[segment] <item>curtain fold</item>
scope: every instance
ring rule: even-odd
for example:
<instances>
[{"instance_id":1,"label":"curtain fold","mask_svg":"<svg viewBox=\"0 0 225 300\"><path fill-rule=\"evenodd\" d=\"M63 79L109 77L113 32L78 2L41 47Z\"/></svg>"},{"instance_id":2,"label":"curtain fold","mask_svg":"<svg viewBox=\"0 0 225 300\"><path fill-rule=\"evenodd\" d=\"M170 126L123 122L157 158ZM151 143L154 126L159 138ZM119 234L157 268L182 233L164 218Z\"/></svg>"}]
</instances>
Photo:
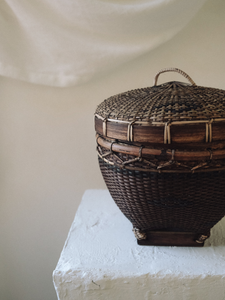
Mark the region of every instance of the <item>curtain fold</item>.
<instances>
[{"instance_id":1,"label":"curtain fold","mask_svg":"<svg viewBox=\"0 0 225 300\"><path fill-rule=\"evenodd\" d=\"M80 84L89 80L96 75L120 65L141 55L151 50L170 39L186 25L202 6L206 0L111 0L6 0L0 2L0 75L28 81L34 83L62 87Z\"/></svg>"}]
</instances>

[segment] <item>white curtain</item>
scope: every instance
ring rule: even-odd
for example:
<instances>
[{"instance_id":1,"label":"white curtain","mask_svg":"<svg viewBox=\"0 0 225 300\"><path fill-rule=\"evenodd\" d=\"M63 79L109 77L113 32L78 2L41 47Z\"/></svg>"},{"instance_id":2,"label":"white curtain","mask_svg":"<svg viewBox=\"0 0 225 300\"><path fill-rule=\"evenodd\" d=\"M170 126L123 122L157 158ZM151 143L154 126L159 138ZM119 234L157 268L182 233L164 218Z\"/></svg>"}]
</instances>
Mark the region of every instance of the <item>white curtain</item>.
<instances>
[{"instance_id":1,"label":"white curtain","mask_svg":"<svg viewBox=\"0 0 225 300\"><path fill-rule=\"evenodd\" d=\"M1 0L0 5L0 75L28 81L34 83L61 87L79 84L89 80L95 75L133 59L147 52L170 39L184 27L204 4L205 0L92 0Z\"/></svg>"}]
</instances>

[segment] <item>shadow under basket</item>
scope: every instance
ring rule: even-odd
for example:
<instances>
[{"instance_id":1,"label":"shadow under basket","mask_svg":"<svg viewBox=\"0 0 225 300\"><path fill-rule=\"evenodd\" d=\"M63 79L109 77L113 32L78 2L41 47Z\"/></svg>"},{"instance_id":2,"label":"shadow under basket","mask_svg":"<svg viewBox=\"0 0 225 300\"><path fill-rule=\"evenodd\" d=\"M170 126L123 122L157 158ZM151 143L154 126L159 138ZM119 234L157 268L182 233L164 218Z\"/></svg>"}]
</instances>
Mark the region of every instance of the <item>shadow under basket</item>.
<instances>
[{"instance_id":1,"label":"shadow under basket","mask_svg":"<svg viewBox=\"0 0 225 300\"><path fill-rule=\"evenodd\" d=\"M224 216L225 206L225 171L204 172L192 173L158 173L124 169L108 163L99 157L99 163L102 174L108 189L112 197L120 209L133 225L133 229L139 245L183 246L189 246L202 247L205 241L210 235L210 229Z\"/></svg>"}]
</instances>

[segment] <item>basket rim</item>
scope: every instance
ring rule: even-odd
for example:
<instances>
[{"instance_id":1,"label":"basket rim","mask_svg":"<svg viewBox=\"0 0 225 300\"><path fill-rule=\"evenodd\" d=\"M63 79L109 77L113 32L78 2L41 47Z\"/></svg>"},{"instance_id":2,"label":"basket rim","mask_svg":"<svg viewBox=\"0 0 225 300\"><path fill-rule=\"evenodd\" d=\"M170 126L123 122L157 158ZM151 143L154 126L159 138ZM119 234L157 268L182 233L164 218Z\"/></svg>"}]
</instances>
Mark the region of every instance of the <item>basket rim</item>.
<instances>
[{"instance_id":1,"label":"basket rim","mask_svg":"<svg viewBox=\"0 0 225 300\"><path fill-rule=\"evenodd\" d=\"M114 152L118 152L131 155L138 157L140 152L140 147L142 147L142 156L150 156L148 155L160 156L163 154L168 159L174 159L180 161L195 161L204 160L221 159L225 159L225 149L218 149L196 150L177 150L175 145L169 149L164 149L161 147L155 148L157 147L145 146L140 144L139 146L134 145L125 143L123 141L119 141L114 139L106 139L100 135L96 133L96 141L98 145L103 147L109 150Z\"/></svg>"},{"instance_id":2,"label":"basket rim","mask_svg":"<svg viewBox=\"0 0 225 300\"><path fill-rule=\"evenodd\" d=\"M220 171L225 170L225 149L216 150L214 151L210 150L196 151L183 151L172 149L157 149L148 147L125 144L114 140L109 141L98 135L96 136L97 148L97 152L99 157L109 164L124 169L139 171L153 172L162 173L160 172L169 173L184 173L205 172ZM121 159L117 154L122 154L130 156L132 158ZM141 166L137 163L141 162ZM157 163L153 158L156 158ZM168 167L170 169L163 169Z\"/></svg>"}]
</instances>

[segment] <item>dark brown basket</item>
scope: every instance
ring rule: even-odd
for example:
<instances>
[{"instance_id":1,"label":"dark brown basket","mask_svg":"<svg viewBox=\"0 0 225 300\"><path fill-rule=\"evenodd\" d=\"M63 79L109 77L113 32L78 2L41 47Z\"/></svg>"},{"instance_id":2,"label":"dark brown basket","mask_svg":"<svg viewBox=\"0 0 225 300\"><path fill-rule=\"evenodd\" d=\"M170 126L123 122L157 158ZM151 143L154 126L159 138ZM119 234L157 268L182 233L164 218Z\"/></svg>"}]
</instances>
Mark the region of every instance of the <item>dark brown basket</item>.
<instances>
[{"instance_id":1,"label":"dark brown basket","mask_svg":"<svg viewBox=\"0 0 225 300\"><path fill-rule=\"evenodd\" d=\"M201 234L208 235L212 227L224 216L225 206L225 171L221 171L192 173L158 173L129 170L110 165L99 158L99 162L102 174L113 199L127 218L132 222L133 226L142 230L158 230L188 232L195 232Z\"/></svg>"},{"instance_id":2,"label":"dark brown basket","mask_svg":"<svg viewBox=\"0 0 225 300\"><path fill-rule=\"evenodd\" d=\"M126 121L132 113L131 106L125 104L119 121L119 112L112 120L113 108L118 111L117 101L118 95L108 99L97 108L96 125L99 163L102 174L112 197L121 210L134 226L133 230L140 245L203 246L205 239L209 237L211 228L225 215L225 147L224 138L225 132L224 113L225 107L221 100L225 99L225 91L211 89L206 102L204 99L205 95L203 91L199 95L199 87L188 94L185 85L179 84L185 92L176 89L172 90L174 97L178 95L175 102L176 111L171 114L171 93L165 95L161 91L168 88L172 83L159 88L158 93L149 88L149 93L145 90L145 105L141 96L141 107L137 95L140 91L125 93L125 98L134 94L136 98L134 107L136 111L143 112L149 117L148 122L142 118L141 123L138 112L127 125ZM149 112L154 110L154 115L160 118L155 109L166 111L165 107L170 107L171 118L160 117L164 125L155 124L156 121ZM182 109L178 115L179 106L183 108L187 117L181 119L174 130L168 130L168 124L182 117ZM192 124L187 115L188 109L185 110L183 98L193 107L193 97L196 107L190 111ZM187 88L196 87L191 78L186 76L193 85ZM158 104L164 98L164 108ZM99 117L100 110L104 110L101 117ZM202 104L203 112L198 109ZM209 107L211 107L211 114L209 117ZM124 124L126 124L127 129L126 135ZM123 99L123 93L118 97ZM197 97L201 101L196 101ZM184 137L180 132L184 132ZM158 76L162 71L156 77L156 83Z\"/></svg>"}]
</instances>

